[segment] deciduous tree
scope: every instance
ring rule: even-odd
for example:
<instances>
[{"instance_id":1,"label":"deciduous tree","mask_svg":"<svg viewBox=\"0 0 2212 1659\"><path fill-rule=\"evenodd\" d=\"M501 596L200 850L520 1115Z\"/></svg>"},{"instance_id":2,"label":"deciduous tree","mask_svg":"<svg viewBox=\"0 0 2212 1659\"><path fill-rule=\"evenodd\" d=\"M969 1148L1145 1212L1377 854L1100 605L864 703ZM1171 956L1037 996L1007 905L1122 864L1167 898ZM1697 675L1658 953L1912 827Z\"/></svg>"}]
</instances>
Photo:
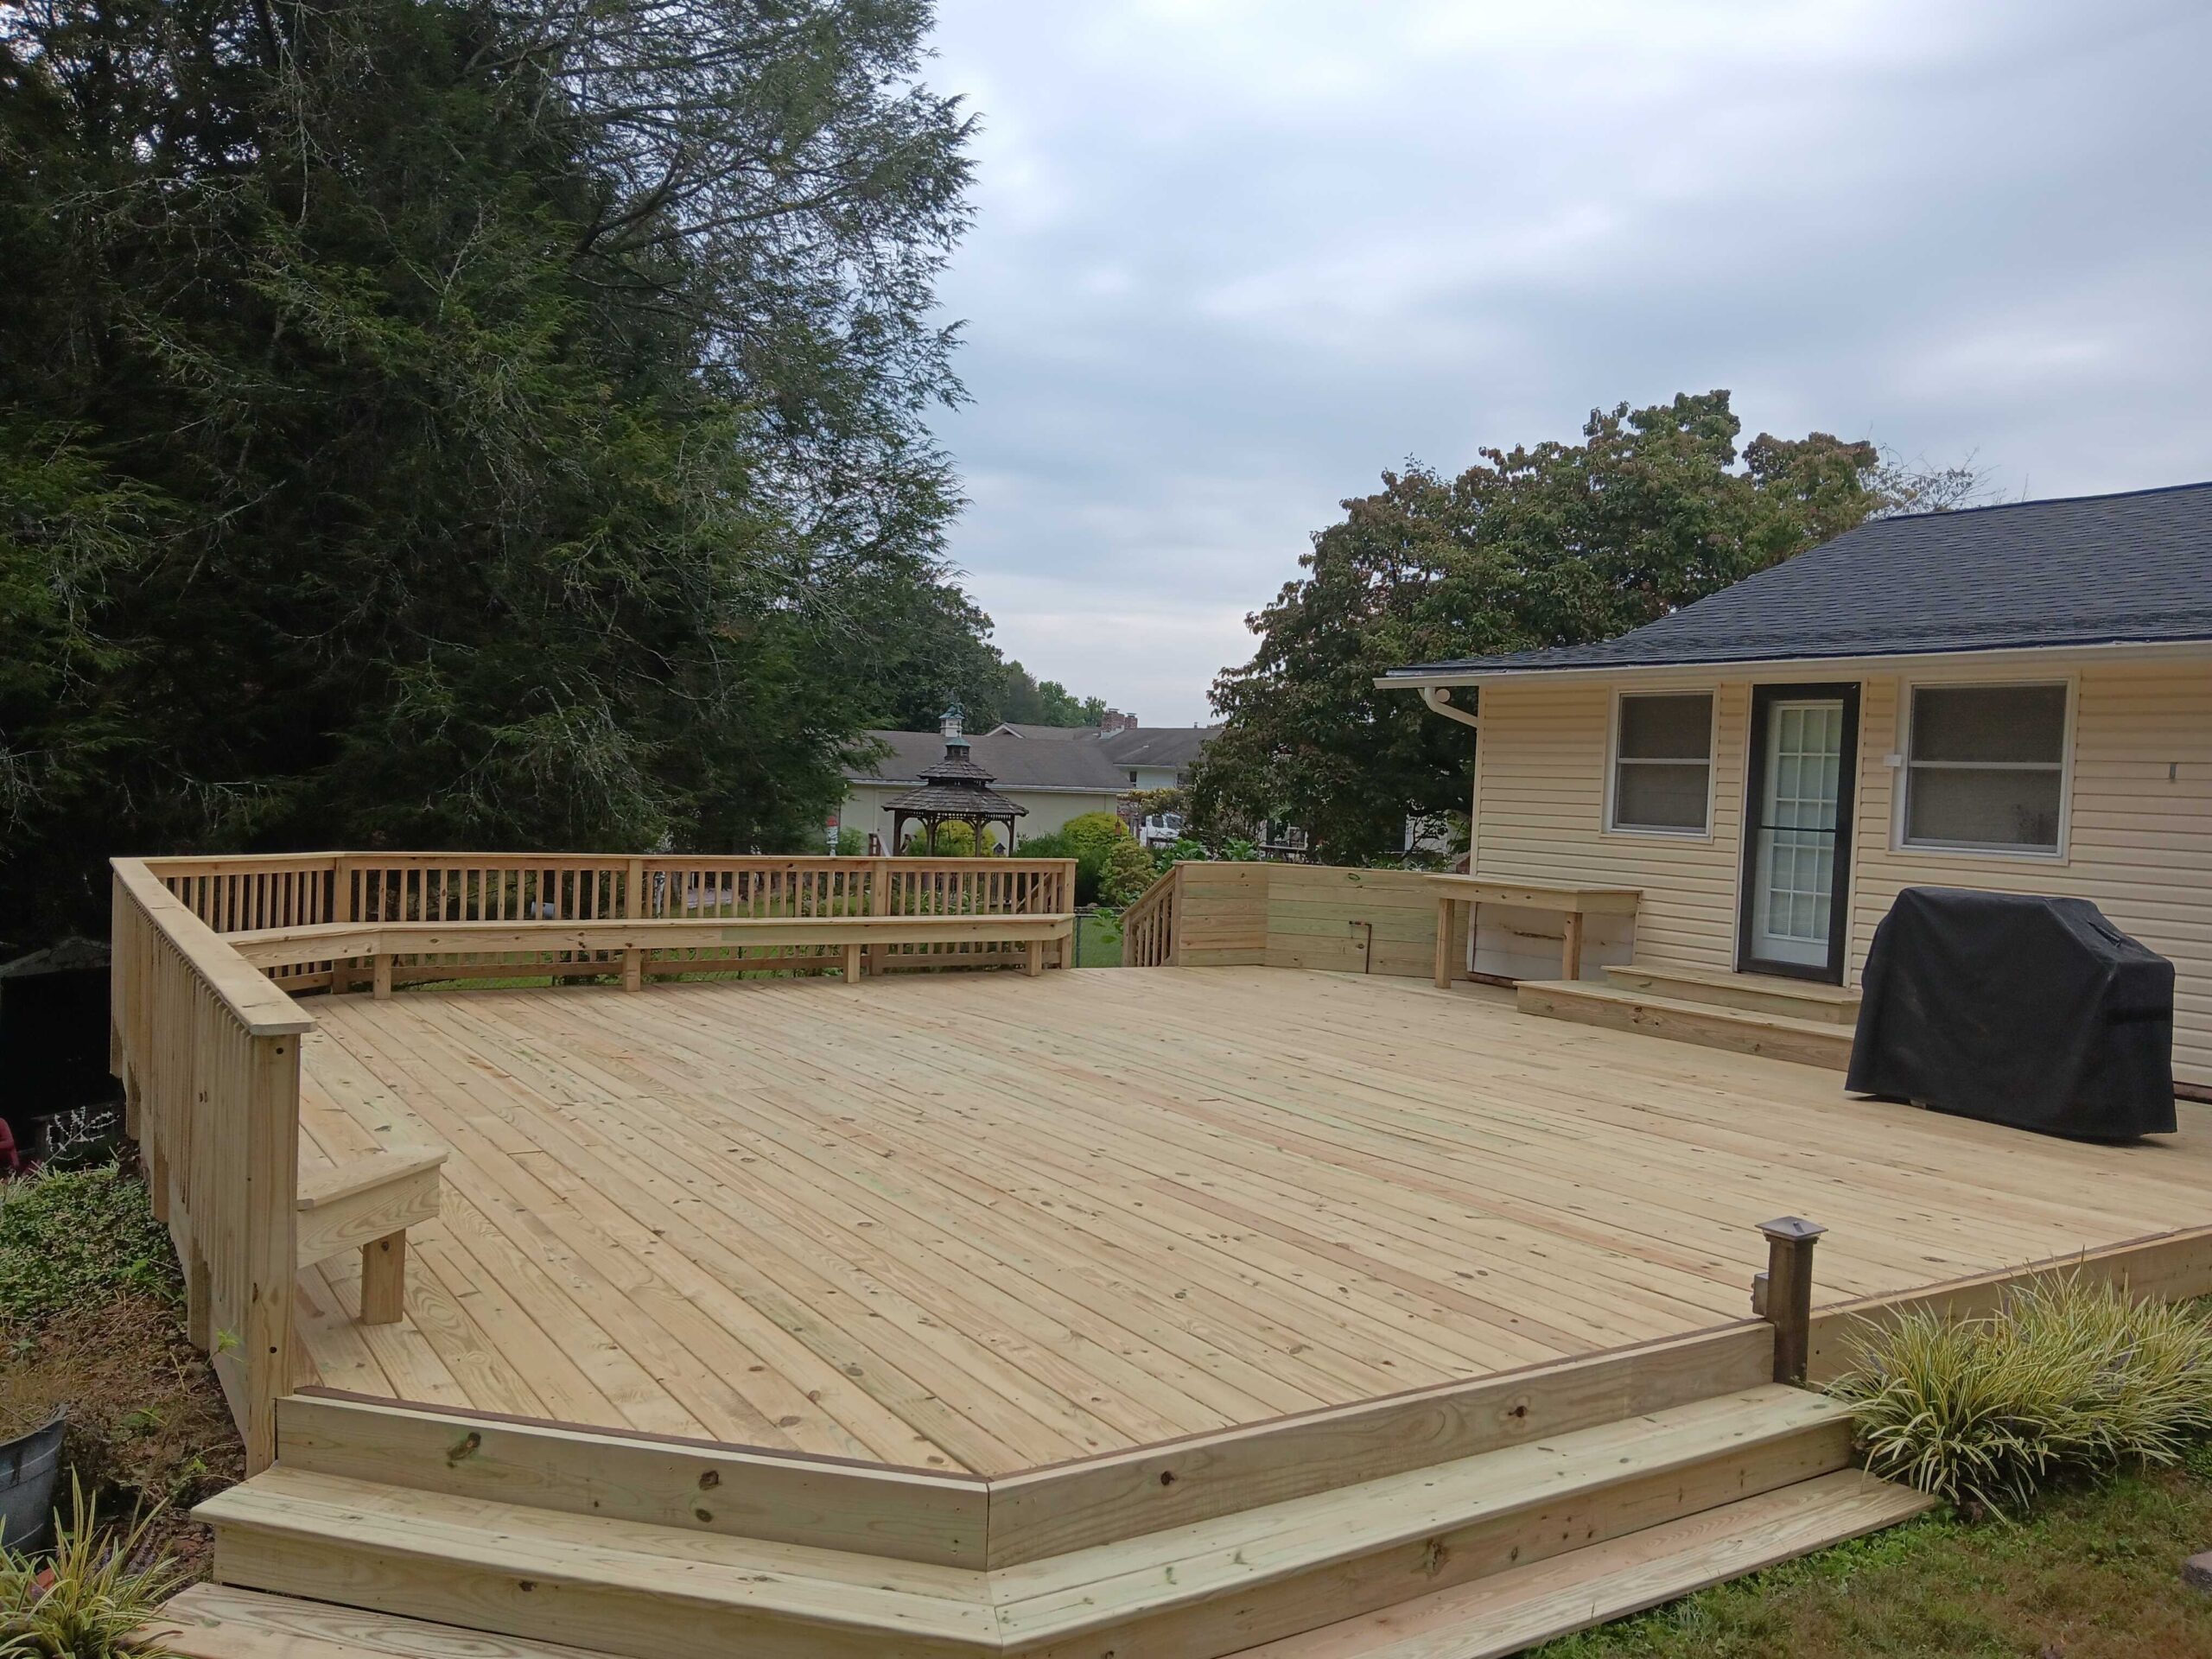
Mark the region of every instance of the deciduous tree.
<instances>
[{"instance_id":1,"label":"deciduous tree","mask_svg":"<svg viewBox=\"0 0 2212 1659\"><path fill-rule=\"evenodd\" d=\"M1738 450L1739 423L1723 390L1651 407L1593 411L1579 442L1484 450L1477 464L1452 478L1418 466L1385 475L1379 493L1344 502L1345 518L1316 535L1300 575L1248 622L1260 639L1253 660L1217 677L1212 700L1227 723L1193 776L1193 805L1203 829L1282 818L1305 828L1322 857L1345 862L1398 850L1407 816L1465 813L1474 734L1429 713L1412 695L1377 691L1376 676L1417 662L1603 639L1639 626L1853 527L1885 503L1872 478L1879 458L1872 447L1815 432L1794 441L1762 435Z\"/></svg>"}]
</instances>

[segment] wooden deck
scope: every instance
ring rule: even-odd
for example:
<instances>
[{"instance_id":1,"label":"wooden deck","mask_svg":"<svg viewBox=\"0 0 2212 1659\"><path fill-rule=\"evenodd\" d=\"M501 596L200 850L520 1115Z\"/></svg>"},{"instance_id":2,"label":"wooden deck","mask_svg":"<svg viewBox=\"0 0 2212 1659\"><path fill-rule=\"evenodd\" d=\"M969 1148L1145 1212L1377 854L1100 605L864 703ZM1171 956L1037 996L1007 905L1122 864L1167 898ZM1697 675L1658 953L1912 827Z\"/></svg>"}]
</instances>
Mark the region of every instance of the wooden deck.
<instances>
[{"instance_id":1,"label":"wooden deck","mask_svg":"<svg viewBox=\"0 0 2212 1659\"><path fill-rule=\"evenodd\" d=\"M847 992L797 981L668 985L644 997L587 987L319 1001L302 1082L307 1163L377 1146L449 1146L442 1218L417 1229L404 1323L354 1324L357 1268L342 1258L302 1274L302 1332L322 1386L367 1395L990 1476L1714 1326L1745 1318L1760 1219L1796 1212L1827 1225L1817 1265L1819 1302L1893 1292L2212 1222L2212 1109L2182 1106L2183 1133L2171 1143L2092 1147L1844 1096L1829 1073L1524 1016L1488 991L1272 969L1207 969L869 979Z\"/></svg>"}]
</instances>

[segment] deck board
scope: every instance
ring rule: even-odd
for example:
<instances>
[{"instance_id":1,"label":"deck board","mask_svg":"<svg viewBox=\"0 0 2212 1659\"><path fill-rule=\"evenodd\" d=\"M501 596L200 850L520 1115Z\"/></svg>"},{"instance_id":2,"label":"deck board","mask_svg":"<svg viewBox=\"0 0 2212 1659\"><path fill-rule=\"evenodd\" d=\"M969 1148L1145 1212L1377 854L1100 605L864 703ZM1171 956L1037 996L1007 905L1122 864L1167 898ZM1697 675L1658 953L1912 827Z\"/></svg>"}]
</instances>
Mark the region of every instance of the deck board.
<instances>
[{"instance_id":1,"label":"deck board","mask_svg":"<svg viewBox=\"0 0 2212 1659\"><path fill-rule=\"evenodd\" d=\"M596 987L318 998L304 1053L302 1160L310 1165L383 1145L448 1145L443 1216L419 1228L404 1322L353 1325L358 1268L341 1259L302 1274L302 1338L324 1384L363 1394L892 1463L996 1474L1707 1327L1744 1317L1760 1219L1799 1212L1827 1224L1815 1278L1821 1303L1900 1290L2212 1221L2212 1109L2182 1104L2183 1135L2134 1147L2092 1147L1848 1097L1820 1070L1527 1016L1486 990L1281 969L1221 969L894 976L847 988L804 981L667 984L635 995Z\"/></svg>"}]
</instances>

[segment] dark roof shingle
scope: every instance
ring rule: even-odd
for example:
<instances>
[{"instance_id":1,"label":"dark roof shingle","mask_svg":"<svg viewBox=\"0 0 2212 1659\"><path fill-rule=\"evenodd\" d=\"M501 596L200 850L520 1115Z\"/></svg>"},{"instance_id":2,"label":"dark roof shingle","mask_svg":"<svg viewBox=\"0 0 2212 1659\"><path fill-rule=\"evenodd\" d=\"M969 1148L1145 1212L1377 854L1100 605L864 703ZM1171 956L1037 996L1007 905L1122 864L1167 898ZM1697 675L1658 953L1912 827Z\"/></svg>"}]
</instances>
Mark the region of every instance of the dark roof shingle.
<instances>
[{"instance_id":1,"label":"dark roof shingle","mask_svg":"<svg viewBox=\"0 0 2212 1659\"><path fill-rule=\"evenodd\" d=\"M1391 674L1413 678L1443 673L1672 665L2212 639L2212 481L2119 494L2042 500L1876 520L1638 629L1601 643L1411 665Z\"/></svg>"},{"instance_id":2,"label":"dark roof shingle","mask_svg":"<svg viewBox=\"0 0 2212 1659\"><path fill-rule=\"evenodd\" d=\"M1104 755L1096 742L1037 741L1010 735L980 734L969 738L974 760L992 775L1001 789L1055 788L1116 792L1127 787L1126 772ZM890 752L874 760L845 766L844 772L849 781L906 784L919 783L925 772L944 760L946 740L939 733L876 730L865 734Z\"/></svg>"}]
</instances>

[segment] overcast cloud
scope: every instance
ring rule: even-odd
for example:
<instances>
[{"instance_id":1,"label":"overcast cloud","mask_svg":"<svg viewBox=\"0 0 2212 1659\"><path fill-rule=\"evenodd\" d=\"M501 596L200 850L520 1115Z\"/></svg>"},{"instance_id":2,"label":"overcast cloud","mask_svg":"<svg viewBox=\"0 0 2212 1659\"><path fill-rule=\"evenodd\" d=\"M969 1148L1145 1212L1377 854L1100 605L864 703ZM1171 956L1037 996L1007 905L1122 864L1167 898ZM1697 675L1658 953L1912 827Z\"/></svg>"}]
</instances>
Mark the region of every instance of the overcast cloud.
<instances>
[{"instance_id":1,"label":"overcast cloud","mask_svg":"<svg viewBox=\"0 0 2212 1659\"><path fill-rule=\"evenodd\" d=\"M1822 429L1946 463L1974 453L2007 495L2084 493L2212 478L2212 124L2205 120L2212 7L2125 0L1967 4L1886 0L943 0L931 84L968 95L979 115L977 220L940 289L967 332L959 366L975 402L939 423L970 498L950 547L1005 649L1036 672L1165 724L1204 719L1212 674L1250 654L1243 620L1292 575L1311 533L1408 456L1457 470L1483 445L1572 436L1592 406L1728 386L1749 435Z\"/></svg>"}]
</instances>

